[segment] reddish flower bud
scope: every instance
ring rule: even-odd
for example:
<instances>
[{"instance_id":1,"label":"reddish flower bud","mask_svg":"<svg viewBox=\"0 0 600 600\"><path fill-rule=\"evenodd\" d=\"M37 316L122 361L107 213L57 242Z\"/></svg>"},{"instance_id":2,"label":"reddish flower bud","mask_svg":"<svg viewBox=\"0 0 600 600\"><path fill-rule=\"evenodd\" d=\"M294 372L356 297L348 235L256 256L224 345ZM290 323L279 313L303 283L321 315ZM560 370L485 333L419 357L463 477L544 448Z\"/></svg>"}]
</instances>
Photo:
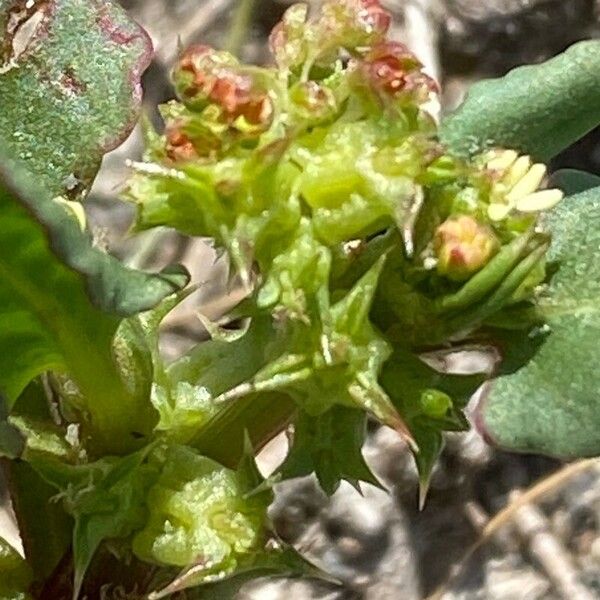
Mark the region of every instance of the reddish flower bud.
<instances>
[{"instance_id":1,"label":"reddish flower bud","mask_svg":"<svg viewBox=\"0 0 600 600\"><path fill-rule=\"evenodd\" d=\"M435 233L434 242L434 250L438 260L437 267L438 273L456 281L464 281L485 266L497 251L499 247L499 241L491 228L479 222L469 216L463 215L450 218L440 225Z\"/></svg>"},{"instance_id":2,"label":"reddish flower bud","mask_svg":"<svg viewBox=\"0 0 600 600\"><path fill-rule=\"evenodd\" d=\"M165 131L166 143L166 153L168 158L174 162L185 162L197 159L199 155L190 138L182 130L182 124L179 122L169 123Z\"/></svg>"},{"instance_id":3,"label":"reddish flower bud","mask_svg":"<svg viewBox=\"0 0 600 600\"><path fill-rule=\"evenodd\" d=\"M252 76L243 72L234 58L229 53L216 51L206 46L194 46L183 54L173 73L173 78L179 98L189 107L195 110L203 109L210 104L217 105L221 110L222 122L235 126L240 118L244 121L243 126L245 130L250 129L264 131L270 125L273 111L272 103L266 92L257 86Z\"/></svg>"},{"instance_id":4,"label":"reddish flower bud","mask_svg":"<svg viewBox=\"0 0 600 600\"><path fill-rule=\"evenodd\" d=\"M419 104L425 102L429 97L430 93L439 91L436 82L422 71L422 65L414 55L403 44L396 42L385 42L374 47L367 53L363 59L354 63L353 67L357 73L356 83L363 88L366 82L369 87L384 103L395 102L414 102Z\"/></svg>"},{"instance_id":5,"label":"reddish flower bud","mask_svg":"<svg viewBox=\"0 0 600 600\"><path fill-rule=\"evenodd\" d=\"M173 71L172 77L178 96L183 103L195 109L201 109L210 102L210 95L223 67L238 65L236 59L228 53L217 51L206 45L194 45L187 49L181 56Z\"/></svg>"},{"instance_id":6,"label":"reddish flower bud","mask_svg":"<svg viewBox=\"0 0 600 600\"><path fill-rule=\"evenodd\" d=\"M364 25L366 30L370 31L379 36L385 36L389 29L392 19L390 12L382 7L379 0L358 0L358 18Z\"/></svg>"}]
</instances>

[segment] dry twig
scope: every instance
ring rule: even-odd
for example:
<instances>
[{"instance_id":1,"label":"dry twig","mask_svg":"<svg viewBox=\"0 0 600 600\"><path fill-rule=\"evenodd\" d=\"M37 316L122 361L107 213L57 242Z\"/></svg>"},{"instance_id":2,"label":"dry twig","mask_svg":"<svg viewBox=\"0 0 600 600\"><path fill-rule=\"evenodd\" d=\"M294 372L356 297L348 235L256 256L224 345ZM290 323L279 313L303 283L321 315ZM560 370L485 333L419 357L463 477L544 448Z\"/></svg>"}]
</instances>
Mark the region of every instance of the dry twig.
<instances>
[{"instance_id":1,"label":"dry twig","mask_svg":"<svg viewBox=\"0 0 600 600\"><path fill-rule=\"evenodd\" d=\"M575 477L600 464L600 459L587 459L566 465L558 471L540 481L521 494L490 520L484 528L479 539L466 553L462 561L450 576L449 580L425 600L441 600L453 584L465 570L475 552L491 539L505 525L511 522L521 508L538 501L548 494L556 491Z\"/></svg>"}]
</instances>

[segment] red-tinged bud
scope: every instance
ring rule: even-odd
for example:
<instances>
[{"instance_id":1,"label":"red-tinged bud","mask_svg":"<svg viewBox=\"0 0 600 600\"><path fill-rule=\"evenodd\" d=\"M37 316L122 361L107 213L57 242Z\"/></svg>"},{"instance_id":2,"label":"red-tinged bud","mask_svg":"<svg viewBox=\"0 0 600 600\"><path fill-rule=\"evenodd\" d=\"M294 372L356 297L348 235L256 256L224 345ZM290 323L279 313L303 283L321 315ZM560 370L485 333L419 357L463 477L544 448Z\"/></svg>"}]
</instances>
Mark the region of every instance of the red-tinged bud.
<instances>
[{"instance_id":1,"label":"red-tinged bud","mask_svg":"<svg viewBox=\"0 0 600 600\"><path fill-rule=\"evenodd\" d=\"M292 5L285 13L281 21L275 26L270 35L269 40L269 44L271 52L274 57L277 64L280 68L288 69L297 67L303 63L307 57L307 45L305 35L307 27L308 6L304 4Z\"/></svg>"},{"instance_id":2,"label":"red-tinged bud","mask_svg":"<svg viewBox=\"0 0 600 600\"><path fill-rule=\"evenodd\" d=\"M434 238L434 249L437 259L437 269L439 274L456 281L464 281L485 266L498 250L499 246L499 241L489 226L480 223L470 216L464 215L448 219L437 228Z\"/></svg>"},{"instance_id":3,"label":"red-tinged bud","mask_svg":"<svg viewBox=\"0 0 600 600\"><path fill-rule=\"evenodd\" d=\"M175 122L168 125L165 131L166 143L166 153L168 158L175 163L191 161L197 159L199 155L190 138L182 130L180 122Z\"/></svg>"},{"instance_id":4,"label":"red-tinged bud","mask_svg":"<svg viewBox=\"0 0 600 600\"><path fill-rule=\"evenodd\" d=\"M270 126L273 114L272 102L267 93L256 86L251 76L230 70L222 71L220 76L216 81L210 93L210 100L222 109L224 120L231 124L238 124L246 129L264 131ZM243 120L243 124L239 124L239 120Z\"/></svg>"},{"instance_id":5,"label":"red-tinged bud","mask_svg":"<svg viewBox=\"0 0 600 600\"><path fill-rule=\"evenodd\" d=\"M358 15L359 21L363 23L366 30L370 31L379 36L386 36L392 21L391 13L382 7L379 0L358 0L357 4L359 8Z\"/></svg>"},{"instance_id":6,"label":"red-tinged bud","mask_svg":"<svg viewBox=\"0 0 600 600\"><path fill-rule=\"evenodd\" d=\"M419 103L425 102L429 97L430 93L439 91L436 82L423 72L422 65L418 60L403 44L396 42L386 42L373 47L365 56L363 60L355 62L354 67L358 72L358 78L361 83L367 82L371 89L385 102L390 101L407 101Z\"/></svg>"},{"instance_id":7,"label":"red-tinged bud","mask_svg":"<svg viewBox=\"0 0 600 600\"><path fill-rule=\"evenodd\" d=\"M300 82L293 86L290 91L290 98L294 104L295 111L300 118L312 124L320 123L329 119L335 115L337 110L337 105L335 97L331 90L314 81L308 81L306 82Z\"/></svg>"},{"instance_id":8,"label":"red-tinged bud","mask_svg":"<svg viewBox=\"0 0 600 600\"><path fill-rule=\"evenodd\" d=\"M185 104L191 108L202 109L210 102L210 95L223 69L237 65L237 60L230 54L226 52L219 52L208 46L202 45L194 45L187 49L180 57L173 70L172 77L178 97Z\"/></svg>"},{"instance_id":9,"label":"red-tinged bud","mask_svg":"<svg viewBox=\"0 0 600 600\"><path fill-rule=\"evenodd\" d=\"M183 54L173 74L173 78L179 98L192 110L201 110L212 104L221 108L221 122L238 127L246 132L264 131L270 126L273 112L272 103L267 93L256 84L253 76L243 71L233 56L225 52L218 52L206 46L194 46Z\"/></svg>"}]
</instances>

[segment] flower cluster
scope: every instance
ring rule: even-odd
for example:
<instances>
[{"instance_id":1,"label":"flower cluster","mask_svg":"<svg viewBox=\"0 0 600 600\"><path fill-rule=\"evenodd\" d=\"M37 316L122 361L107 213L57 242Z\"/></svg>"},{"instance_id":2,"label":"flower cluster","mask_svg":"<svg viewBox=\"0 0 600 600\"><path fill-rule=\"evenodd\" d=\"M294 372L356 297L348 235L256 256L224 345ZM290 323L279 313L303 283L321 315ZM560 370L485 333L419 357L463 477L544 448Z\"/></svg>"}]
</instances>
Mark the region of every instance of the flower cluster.
<instances>
[{"instance_id":1,"label":"flower cluster","mask_svg":"<svg viewBox=\"0 0 600 600\"><path fill-rule=\"evenodd\" d=\"M174 389L182 384L198 387L211 415L218 419L222 406L289 400L296 406L296 436L283 471L289 476L312 470L333 490L342 477L351 481L370 478L359 452L367 414L398 431L413 449L424 483L441 447L441 431L466 428L462 411L473 382L458 388L424 365L416 355L421 349L466 339L509 306L534 300L536 286L544 280L547 237L537 226L537 214L555 205L563 195L558 190L540 190L546 169L511 151L496 149L468 160L450 155L440 141L427 105L438 89L417 58L402 44L386 39L392 18L377 0L325 0L321 14L313 18L304 4L291 7L269 37L274 67L244 66L229 54L197 45L182 54L172 74L178 98L163 107L165 134L148 131L145 161L137 164L126 197L138 205L137 229L167 226L195 236L209 237L225 249L249 296L230 317L250 324L232 341L218 338L186 355L168 370ZM183 535L171 523L182 519L206 537L208 529L185 506L185 494L194 494L194 485L180 482L176 495L182 507L163 503L160 486L149 526L135 541L139 555L161 562L185 565L207 544L219 563L226 562L234 542L213 531L210 538ZM333 472L331 462L311 451L307 436L335 426L327 416L333 411L353 427L345 446L355 450ZM254 526L240 514L240 534L252 547ZM211 470L194 457L198 470L209 477ZM161 558L163 546L174 560ZM185 428L189 440L194 428Z\"/></svg>"}]
</instances>

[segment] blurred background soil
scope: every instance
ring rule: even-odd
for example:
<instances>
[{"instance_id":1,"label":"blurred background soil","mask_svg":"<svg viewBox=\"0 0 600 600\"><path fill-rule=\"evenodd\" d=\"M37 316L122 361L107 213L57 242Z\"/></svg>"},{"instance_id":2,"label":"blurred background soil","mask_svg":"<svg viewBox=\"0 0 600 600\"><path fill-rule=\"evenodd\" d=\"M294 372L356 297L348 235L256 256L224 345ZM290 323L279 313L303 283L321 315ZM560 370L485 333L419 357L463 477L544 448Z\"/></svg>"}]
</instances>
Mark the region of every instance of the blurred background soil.
<instances>
[{"instance_id":1,"label":"blurred background soil","mask_svg":"<svg viewBox=\"0 0 600 600\"><path fill-rule=\"evenodd\" d=\"M573 468L551 459L502 453L486 446L474 433L448 436L446 448L433 477L429 499L422 513L417 510L417 480L411 457L403 443L389 430L372 426L364 455L388 491L364 485L362 496L345 484L328 500L310 477L279 484L271 515L280 535L344 583L341 588L303 581L256 581L240 593L240 600L343 600L420 600L428 596L452 600L589 600L600 597L600 463L591 461ZM456 108L470 85L481 78L500 76L515 66L545 60L576 41L600 34L600 0L387 0L395 18L395 38L407 42L443 86L442 113ZM174 261L185 262L201 289L170 317L163 340L164 354L172 356L207 336L195 314L198 310L215 319L239 298L237 291L226 289L227 265L206 242L187 240L169 232L147 233L133 240L125 238L133 216L131 208L116 199L127 177L126 158L139 159L142 152L137 129L127 143L107 157L86 209L100 244L139 267L161 266ZM151 34L157 55L144 78L146 111L160 127L156 105L173 97L168 72L180 46L196 42L221 46L241 0L121 0L125 7ZM239 42L244 60L266 62L266 36L290 2L286 0L255 0L252 18ZM600 174L600 127L553 161L552 168L577 167ZM559 473L547 493L535 501L515 503L522 493L550 473ZM259 460L266 471L272 470L284 454L287 440L280 437L264 450ZM512 503L513 509L491 533L486 527L492 517ZM0 532L11 531L10 519L0 511Z\"/></svg>"}]
</instances>

